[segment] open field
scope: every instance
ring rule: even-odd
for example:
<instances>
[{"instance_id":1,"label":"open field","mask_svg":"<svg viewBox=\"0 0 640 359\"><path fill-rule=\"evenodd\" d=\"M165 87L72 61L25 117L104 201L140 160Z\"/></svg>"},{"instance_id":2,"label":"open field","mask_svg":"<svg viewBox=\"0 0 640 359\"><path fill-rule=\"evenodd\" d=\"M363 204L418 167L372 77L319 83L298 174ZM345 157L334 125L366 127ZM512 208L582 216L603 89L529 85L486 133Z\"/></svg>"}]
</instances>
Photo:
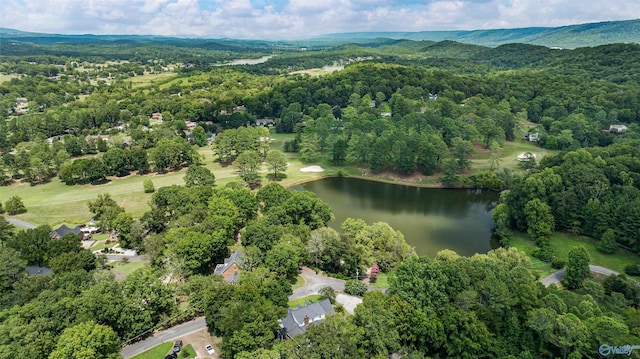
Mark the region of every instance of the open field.
<instances>
[{"instance_id":1,"label":"open field","mask_svg":"<svg viewBox=\"0 0 640 359\"><path fill-rule=\"evenodd\" d=\"M123 81L132 83L132 88L136 88L145 86L149 85L168 80L169 79L177 75L174 73L161 73L157 74L151 74L136 76L129 78Z\"/></svg>"},{"instance_id":2,"label":"open field","mask_svg":"<svg viewBox=\"0 0 640 359\"><path fill-rule=\"evenodd\" d=\"M638 263L640 257L630 251L618 247L614 254L605 254L596 250L596 242L591 238L580 236L574 236L559 232L555 232L551 238L550 244L554 252L557 257L567 259L568 252L573 248L579 246L585 247L589 254L590 258L590 264L600 266L611 269L620 273L624 273L625 266ZM535 241L528 239L527 235L523 233L515 233L510 245L530 255L536 247ZM550 263L543 262L536 258L531 257L535 271L536 269L542 277L557 271L551 267Z\"/></svg>"},{"instance_id":3,"label":"open field","mask_svg":"<svg viewBox=\"0 0 640 359\"><path fill-rule=\"evenodd\" d=\"M1 75L0 76L0 84L5 82L9 82L12 78L16 78L14 77L16 76L3 74Z\"/></svg>"}]
</instances>

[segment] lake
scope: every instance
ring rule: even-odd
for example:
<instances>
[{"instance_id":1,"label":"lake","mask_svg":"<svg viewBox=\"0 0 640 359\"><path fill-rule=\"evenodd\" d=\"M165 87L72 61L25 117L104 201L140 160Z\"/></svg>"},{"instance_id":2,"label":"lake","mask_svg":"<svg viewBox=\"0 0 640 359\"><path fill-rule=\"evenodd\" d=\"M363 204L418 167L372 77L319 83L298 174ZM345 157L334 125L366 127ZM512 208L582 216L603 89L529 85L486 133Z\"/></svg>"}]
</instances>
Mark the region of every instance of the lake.
<instances>
[{"instance_id":1,"label":"lake","mask_svg":"<svg viewBox=\"0 0 640 359\"><path fill-rule=\"evenodd\" d=\"M216 64L213 66L223 66L244 65L253 65L263 63L269 60L272 56L270 55L268 56L264 56L260 58L254 59L237 59L230 62L225 63L221 64Z\"/></svg>"},{"instance_id":2,"label":"lake","mask_svg":"<svg viewBox=\"0 0 640 359\"><path fill-rule=\"evenodd\" d=\"M491 248L490 238L493 225L492 211L499 198L499 193L489 191L458 189L442 189L424 188L391 184L345 177L337 177L318 180L293 187L294 190L305 190L313 192L332 208L335 218L329 225L338 230L341 223L348 217L364 219L368 224L376 222L386 222L403 233L407 242L414 247L419 255L425 255L433 258L437 252L443 249L451 249L461 255L470 256L476 253L487 253Z\"/></svg>"}]
</instances>

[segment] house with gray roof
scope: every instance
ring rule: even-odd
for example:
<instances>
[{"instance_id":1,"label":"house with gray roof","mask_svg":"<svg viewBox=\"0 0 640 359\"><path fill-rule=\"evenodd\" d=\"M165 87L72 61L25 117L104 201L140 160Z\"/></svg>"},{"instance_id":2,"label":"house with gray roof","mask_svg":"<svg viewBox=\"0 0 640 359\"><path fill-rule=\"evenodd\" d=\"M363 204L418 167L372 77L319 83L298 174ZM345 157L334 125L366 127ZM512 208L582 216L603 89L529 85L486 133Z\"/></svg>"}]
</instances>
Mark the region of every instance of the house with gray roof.
<instances>
[{"instance_id":1,"label":"house with gray roof","mask_svg":"<svg viewBox=\"0 0 640 359\"><path fill-rule=\"evenodd\" d=\"M57 229L53 231L49 234L52 239L59 239L70 233L71 233L75 234L78 238L82 240L84 238L84 234L81 230L81 227L77 226L75 228L71 228L63 224Z\"/></svg>"},{"instance_id":2,"label":"house with gray roof","mask_svg":"<svg viewBox=\"0 0 640 359\"><path fill-rule=\"evenodd\" d=\"M297 335L305 333L309 325L318 323L325 319L327 315L333 314L334 310L328 298L321 301L313 303L306 301L304 306L298 305L297 309L289 308L286 317L280 319L281 328L279 333L280 333L281 338L292 338Z\"/></svg>"},{"instance_id":3,"label":"house with gray roof","mask_svg":"<svg viewBox=\"0 0 640 359\"><path fill-rule=\"evenodd\" d=\"M241 250L237 250L232 253L228 258L225 258L224 263L217 264L213 274L221 275L226 283L236 283L239 278L239 274L240 266L244 263L244 259L243 254Z\"/></svg>"}]
</instances>

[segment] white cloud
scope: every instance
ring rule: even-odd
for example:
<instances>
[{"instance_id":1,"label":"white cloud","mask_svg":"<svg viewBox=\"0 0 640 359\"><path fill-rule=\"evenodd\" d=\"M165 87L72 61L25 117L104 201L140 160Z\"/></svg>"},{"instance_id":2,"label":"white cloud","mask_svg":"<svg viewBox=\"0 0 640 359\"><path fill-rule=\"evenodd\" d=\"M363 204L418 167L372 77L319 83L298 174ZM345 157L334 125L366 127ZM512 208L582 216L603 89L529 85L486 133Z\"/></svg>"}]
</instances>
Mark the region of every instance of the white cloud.
<instances>
[{"instance_id":1,"label":"white cloud","mask_svg":"<svg viewBox=\"0 0 640 359\"><path fill-rule=\"evenodd\" d=\"M640 3L636 0L620 0L613 2L598 0L582 0L577 7L574 0L321 0L2 0L0 4L0 26L35 32L75 33L150 34L184 36L253 38L301 38L328 33L360 31L401 31L481 29L539 26L558 26L579 23L640 18Z\"/></svg>"}]
</instances>

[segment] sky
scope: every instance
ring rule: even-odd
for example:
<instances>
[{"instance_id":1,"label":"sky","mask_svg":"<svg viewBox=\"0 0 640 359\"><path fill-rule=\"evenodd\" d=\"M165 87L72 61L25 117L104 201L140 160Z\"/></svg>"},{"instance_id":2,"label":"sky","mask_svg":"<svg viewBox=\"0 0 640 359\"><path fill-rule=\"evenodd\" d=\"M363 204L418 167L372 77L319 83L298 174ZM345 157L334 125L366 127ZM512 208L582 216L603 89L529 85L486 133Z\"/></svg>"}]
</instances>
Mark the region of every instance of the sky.
<instances>
[{"instance_id":1,"label":"sky","mask_svg":"<svg viewBox=\"0 0 640 359\"><path fill-rule=\"evenodd\" d=\"M532 27L552 27L593 22L636 19L640 17L640 1L635 0L386 0L0 0L0 26L25 31L64 34L130 34L190 37L282 40L306 38L324 34L350 32L393 31L469 30Z\"/></svg>"}]
</instances>

